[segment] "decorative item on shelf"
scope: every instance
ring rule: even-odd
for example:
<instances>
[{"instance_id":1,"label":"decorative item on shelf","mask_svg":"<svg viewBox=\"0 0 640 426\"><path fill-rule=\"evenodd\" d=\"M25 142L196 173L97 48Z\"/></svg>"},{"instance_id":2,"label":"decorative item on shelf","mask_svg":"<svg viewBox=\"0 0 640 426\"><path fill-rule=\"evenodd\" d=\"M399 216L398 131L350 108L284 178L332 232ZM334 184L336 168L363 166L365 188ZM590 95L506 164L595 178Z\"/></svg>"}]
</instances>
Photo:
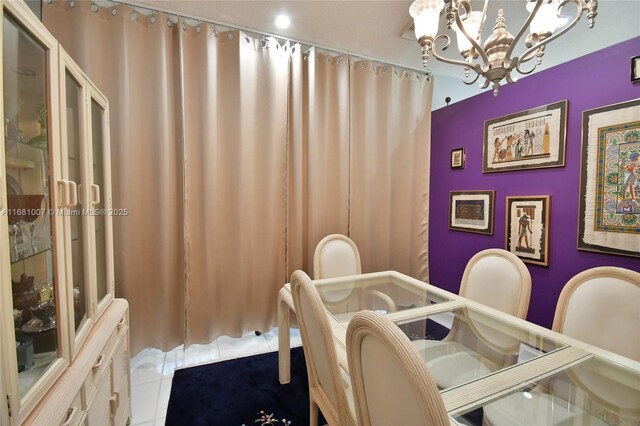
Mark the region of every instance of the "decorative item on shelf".
<instances>
[{"instance_id":1,"label":"decorative item on shelf","mask_svg":"<svg viewBox=\"0 0 640 426\"><path fill-rule=\"evenodd\" d=\"M8 195L8 219L10 227L10 243L12 247L11 257L13 261L38 252L37 243L34 237L35 220L43 214L42 203L45 195L39 194L37 195Z\"/></svg>"},{"instance_id":2,"label":"decorative item on shelf","mask_svg":"<svg viewBox=\"0 0 640 426\"><path fill-rule=\"evenodd\" d=\"M578 249L629 256L640 257L640 99L602 107L583 112L582 125L582 149L578 233Z\"/></svg>"},{"instance_id":3,"label":"decorative item on shelf","mask_svg":"<svg viewBox=\"0 0 640 426\"><path fill-rule=\"evenodd\" d=\"M81 297L81 291L80 287L74 286L73 289L74 310L74 311L77 312L81 311L80 310L81 304L80 295Z\"/></svg>"},{"instance_id":4,"label":"decorative item on shelf","mask_svg":"<svg viewBox=\"0 0 640 426\"><path fill-rule=\"evenodd\" d=\"M16 337L16 348L18 368L18 372L21 372L30 368L34 365L34 349L33 338L26 336L22 336L20 337Z\"/></svg>"},{"instance_id":5,"label":"decorative item on shelf","mask_svg":"<svg viewBox=\"0 0 640 426\"><path fill-rule=\"evenodd\" d=\"M32 315L29 309L37 304L39 295L37 290L34 289L35 276L28 276L24 273L20 276L20 281L16 281L12 280L13 304L14 308L14 321L17 328L21 327L22 324L30 319Z\"/></svg>"},{"instance_id":6,"label":"decorative item on shelf","mask_svg":"<svg viewBox=\"0 0 640 426\"><path fill-rule=\"evenodd\" d=\"M38 122L40 126L40 134L30 139L28 143L30 145L40 149L46 150L48 146L47 129L47 112L45 104L41 104L38 109L39 117Z\"/></svg>"},{"instance_id":7,"label":"decorative item on shelf","mask_svg":"<svg viewBox=\"0 0 640 426\"><path fill-rule=\"evenodd\" d=\"M23 320L22 317L22 310L15 309L13 310L14 316L14 326L16 329L20 329L22 325Z\"/></svg>"},{"instance_id":8,"label":"decorative item on shelf","mask_svg":"<svg viewBox=\"0 0 640 426\"><path fill-rule=\"evenodd\" d=\"M13 305L14 309L22 311L22 321L24 322L28 321L32 317L31 313L30 308L38 303L38 291L34 289L21 292L13 293Z\"/></svg>"},{"instance_id":9,"label":"decorative item on shelf","mask_svg":"<svg viewBox=\"0 0 640 426\"><path fill-rule=\"evenodd\" d=\"M513 196L506 198L506 250L510 251L526 262L541 265L548 266L549 262L549 238L550 196Z\"/></svg>"},{"instance_id":10,"label":"decorative item on shelf","mask_svg":"<svg viewBox=\"0 0 640 426\"><path fill-rule=\"evenodd\" d=\"M482 76L485 80L481 87L486 89L492 82L495 96L502 82L512 83L518 80L510 75L515 70L524 75L530 74L541 62L544 55L546 45L573 27L586 11L589 29L593 27L598 5L597 0L528 0L524 2L512 2L519 7L525 7L529 15L515 37L507 31L503 9L499 9L493 33L483 42L481 37L490 0L485 0L482 11L473 11L470 0L416 0L411 4L409 12L414 21L415 36L422 47L422 57L425 68L431 55L445 63L462 66L465 70L465 78L469 78L470 71L475 72L475 79L463 80L465 84L473 84ZM442 51L446 50L452 42L449 35L438 32L440 16L444 9L447 29L455 30L459 52L464 60L447 58L438 51L436 44L442 40ZM525 40L527 50L518 56L514 56L515 50L528 28L529 32ZM565 8L569 3L576 6L575 14L570 18L564 15ZM536 58L535 64L529 69L522 67L528 62Z\"/></svg>"},{"instance_id":11,"label":"decorative item on shelf","mask_svg":"<svg viewBox=\"0 0 640 426\"><path fill-rule=\"evenodd\" d=\"M21 273L20 281L16 281L12 280L12 289L13 293L22 293L26 291L32 290L34 285L34 276L28 276L24 273Z\"/></svg>"},{"instance_id":12,"label":"decorative item on shelf","mask_svg":"<svg viewBox=\"0 0 640 426\"><path fill-rule=\"evenodd\" d=\"M485 121L484 128L483 155L482 173L553 167L561 167L565 165L566 138L566 122L567 100L522 111Z\"/></svg>"},{"instance_id":13,"label":"decorative item on shelf","mask_svg":"<svg viewBox=\"0 0 640 426\"><path fill-rule=\"evenodd\" d=\"M12 148L15 143L25 143L26 141L19 128L16 126L15 121L22 105L24 104L24 100L17 98L19 99L11 99L5 102L5 112L4 117L6 144L6 149Z\"/></svg>"},{"instance_id":14,"label":"decorative item on shelf","mask_svg":"<svg viewBox=\"0 0 640 426\"><path fill-rule=\"evenodd\" d=\"M463 169L465 164L465 152L464 148L458 148L451 151L451 163L450 167L453 169Z\"/></svg>"},{"instance_id":15,"label":"decorative item on shelf","mask_svg":"<svg viewBox=\"0 0 640 426\"><path fill-rule=\"evenodd\" d=\"M49 330L55 328L56 324L55 319L55 305L53 299L46 300L48 301L41 302L36 305L31 307L30 310L34 317L28 322L22 326L22 331L27 332L39 332Z\"/></svg>"},{"instance_id":16,"label":"decorative item on shelf","mask_svg":"<svg viewBox=\"0 0 640 426\"><path fill-rule=\"evenodd\" d=\"M54 291L52 282L48 281L40 290L40 294L39 298L41 302L47 301L53 298Z\"/></svg>"}]
</instances>

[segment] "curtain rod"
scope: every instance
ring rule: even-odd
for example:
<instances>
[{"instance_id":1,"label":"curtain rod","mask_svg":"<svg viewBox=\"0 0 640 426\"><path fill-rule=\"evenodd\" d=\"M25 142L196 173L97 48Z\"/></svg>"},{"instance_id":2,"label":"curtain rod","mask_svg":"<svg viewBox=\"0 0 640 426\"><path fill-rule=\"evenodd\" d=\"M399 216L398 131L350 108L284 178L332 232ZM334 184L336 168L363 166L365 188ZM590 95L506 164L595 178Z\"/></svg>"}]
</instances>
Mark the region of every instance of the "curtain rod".
<instances>
[{"instance_id":1,"label":"curtain rod","mask_svg":"<svg viewBox=\"0 0 640 426\"><path fill-rule=\"evenodd\" d=\"M110 0L112 3L121 4L131 7L150 10L164 13L201 22L230 28L285 40L305 46L314 47L331 52L346 55L360 59L381 63L393 66L402 69L407 70L431 77L433 72L426 70L396 63L343 50L328 47L275 34L257 30L236 24L231 24L219 21L214 21L193 15L181 13L175 11L167 8L157 6L156 4L152 5L126 0Z\"/></svg>"}]
</instances>

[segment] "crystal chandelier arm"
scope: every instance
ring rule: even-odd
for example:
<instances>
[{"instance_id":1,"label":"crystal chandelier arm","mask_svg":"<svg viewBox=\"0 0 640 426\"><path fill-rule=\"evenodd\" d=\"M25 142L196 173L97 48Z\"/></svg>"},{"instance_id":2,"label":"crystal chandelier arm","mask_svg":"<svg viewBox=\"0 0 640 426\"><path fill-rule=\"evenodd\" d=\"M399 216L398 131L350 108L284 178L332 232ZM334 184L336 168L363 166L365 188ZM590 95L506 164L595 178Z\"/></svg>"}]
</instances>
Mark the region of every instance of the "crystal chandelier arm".
<instances>
[{"instance_id":1,"label":"crystal chandelier arm","mask_svg":"<svg viewBox=\"0 0 640 426\"><path fill-rule=\"evenodd\" d=\"M516 67L519 63L518 58L514 58L515 61L511 61L511 56L520 39L521 39L540 8L542 4L545 0L536 0L536 3L532 11L529 15L527 19L520 29L517 34L514 38L504 58L504 65L510 69L515 67L511 65L515 62ZM526 54L521 57L526 58Z\"/></svg>"},{"instance_id":2,"label":"crystal chandelier arm","mask_svg":"<svg viewBox=\"0 0 640 426\"><path fill-rule=\"evenodd\" d=\"M478 52L480 56L485 67L487 67L489 63L488 57L484 49L479 45L477 41L470 36L464 27L464 26L460 17L459 8L462 7L465 9L466 14L470 14L472 10L471 6L467 0L461 0L458 4L458 8L454 14L454 18L458 28L467 39L472 45L476 52ZM465 63L468 68L472 64Z\"/></svg>"},{"instance_id":3,"label":"crystal chandelier arm","mask_svg":"<svg viewBox=\"0 0 640 426\"><path fill-rule=\"evenodd\" d=\"M516 62L516 68L518 72L524 75L530 74L536 67L535 65L530 71L524 71L519 67L530 60L534 58L533 52L559 37L576 25L582 14L584 9L581 0L565 0L558 6L558 15L560 15L561 10L566 4L570 3L574 4L578 7L578 11L569 24L565 26L562 30L543 40L537 43L530 48L519 58L514 58L514 62Z\"/></svg>"}]
</instances>

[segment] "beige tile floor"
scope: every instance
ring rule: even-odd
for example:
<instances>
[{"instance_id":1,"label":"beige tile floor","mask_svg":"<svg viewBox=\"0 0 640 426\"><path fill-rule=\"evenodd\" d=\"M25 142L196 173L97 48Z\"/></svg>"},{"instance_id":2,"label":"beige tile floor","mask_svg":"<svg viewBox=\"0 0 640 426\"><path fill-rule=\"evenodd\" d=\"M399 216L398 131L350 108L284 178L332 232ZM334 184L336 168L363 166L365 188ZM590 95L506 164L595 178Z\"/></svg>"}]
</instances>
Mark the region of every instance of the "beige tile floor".
<instances>
[{"instance_id":1,"label":"beige tile floor","mask_svg":"<svg viewBox=\"0 0 640 426\"><path fill-rule=\"evenodd\" d=\"M207 345L193 345L186 349L180 346L168 352L163 352L157 349L145 349L131 359L132 403L132 425L148 426L159 425L164 425L169 398L173 373L177 369L277 350L278 346L277 337L277 329L274 329L257 337L252 331L240 338L221 337ZM291 329L291 347L302 345L299 330Z\"/></svg>"}]
</instances>

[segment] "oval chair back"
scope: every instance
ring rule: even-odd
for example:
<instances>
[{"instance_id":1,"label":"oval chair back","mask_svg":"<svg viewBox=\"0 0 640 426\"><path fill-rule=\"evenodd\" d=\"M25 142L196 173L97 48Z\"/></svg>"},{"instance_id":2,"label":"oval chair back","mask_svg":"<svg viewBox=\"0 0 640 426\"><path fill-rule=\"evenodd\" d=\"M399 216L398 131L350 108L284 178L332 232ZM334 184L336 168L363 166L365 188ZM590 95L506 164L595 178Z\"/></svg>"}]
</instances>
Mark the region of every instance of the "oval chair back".
<instances>
[{"instance_id":1,"label":"oval chair back","mask_svg":"<svg viewBox=\"0 0 640 426\"><path fill-rule=\"evenodd\" d=\"M531 279L530 274L523 261L512 253L502 249L488 249L479 252L468 261L463 274L459 295L482 304L523 319L527 316L529 306L531 290Z\"/></svg>"},{"instance_id":2,"label":"oval chair back","mask_svg":"<svg viewBox=\"0 0 640 426\"><path fill-rule=\"evenodd\" d=\"M560 294L555 313L552 329L566 335L640 362L640 333L637 328L640 323L640 273L618 267L596 267L577 274L567 282Z\"/></svg>"},{"instance_id":3,"label":"oval chair back","mask_svg":"<svg viewBox=\"0 0 640 426\"><path fill-rule=\"evenodd\" d=\"M349 399L346 395L352 393L348 386L345 390L344 382L336 353L333 332L327 316L326 310L316 289L308 275L300 270L292 272L291 281L292 294L297 318L299 323L308 375L310 406L310 424L317 425L319 408L330 425L355 425L355 420L349 405Z\"/></svg>"},{"instance_id":4,"label":"oval chair back","mask_svg":"<svg viewBox=\"0 0 640 426\"><path fill-rule=\"evenodd\" d=\"M344 276L361 274L361 261L359 251L354 242L347 236L340 234L332 234L323 238L317 245L314 254L314 279L332 278Z\"/></svg>"},{"instance_id":5,"label":"oval chair back","mask_svg":"<svg viewBox=\"0 0 640 426\"><path fill-rule=\"evenodd\" d=\"M442 398L434 381L428 371L422 358L405 334L391 321L370 311L364 311L355 315L348 325L347 334L347 352L358 422L358 426L381 426L385 425L404 426L450 425Z\"/></svg>"}]
</instances>

